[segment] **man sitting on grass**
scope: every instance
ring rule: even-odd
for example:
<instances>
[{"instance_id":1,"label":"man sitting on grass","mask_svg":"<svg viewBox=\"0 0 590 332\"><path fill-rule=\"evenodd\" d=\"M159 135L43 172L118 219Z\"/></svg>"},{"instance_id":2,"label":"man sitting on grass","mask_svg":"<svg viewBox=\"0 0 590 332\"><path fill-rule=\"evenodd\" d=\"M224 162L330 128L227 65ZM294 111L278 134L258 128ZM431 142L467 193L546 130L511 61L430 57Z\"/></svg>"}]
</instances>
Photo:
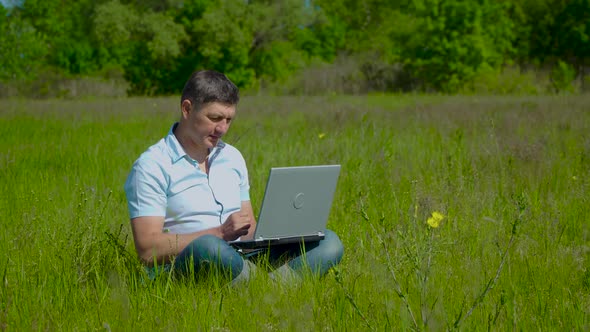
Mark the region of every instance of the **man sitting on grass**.
<instances>
[{"instance_id":1,"label":"man sitting on grass","mask_svg":"<svg viewBox=\"0 0 590 332\"><path fill-rule=\"evenodd\" d=\"M188 275L193 271L196 278L203 275L200 271L214 269L230 277L235 282L247 279L255 266L252 262L227 243L233 239L252 239L256 224L250 199L248 173L245 161L237 149L221 140L234 119L239 98L238 88L223 74L213 71L201 71L193 73L182 91L180 120L172 126L167 136L144 152L134 164L125 184L131 223L136 249L141 260L149 267L160 266ZM343 246L337 235L326 229L325 239L315 242L273 247L267 254L272 263L284 258L286 262L271 273L272 277L286 278L299 275L308 267L314 275L322 275L339 262L343 254Z\"/></svg>"}]
</instances>

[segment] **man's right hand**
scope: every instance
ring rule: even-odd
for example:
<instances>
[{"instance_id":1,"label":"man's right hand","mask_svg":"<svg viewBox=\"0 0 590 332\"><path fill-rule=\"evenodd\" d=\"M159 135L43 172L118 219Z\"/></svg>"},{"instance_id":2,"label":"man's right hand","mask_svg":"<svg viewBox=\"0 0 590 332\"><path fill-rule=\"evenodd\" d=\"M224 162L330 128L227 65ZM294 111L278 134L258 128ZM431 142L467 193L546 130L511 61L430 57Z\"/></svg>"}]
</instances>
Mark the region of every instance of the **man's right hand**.
<instances>
[{"instance_id":1,"label":"man's right hand","mask_svg":"<svg viewBox=\"0 0 590 332\"><path fill-rule=\"evenodd\" d=\"M250 216L246 213L239 211L229 216L227 219L219 228L221 234L221 238L227 241L232 241L238 238L247 234L252 222Z\"/></svg>"}]
</instances>

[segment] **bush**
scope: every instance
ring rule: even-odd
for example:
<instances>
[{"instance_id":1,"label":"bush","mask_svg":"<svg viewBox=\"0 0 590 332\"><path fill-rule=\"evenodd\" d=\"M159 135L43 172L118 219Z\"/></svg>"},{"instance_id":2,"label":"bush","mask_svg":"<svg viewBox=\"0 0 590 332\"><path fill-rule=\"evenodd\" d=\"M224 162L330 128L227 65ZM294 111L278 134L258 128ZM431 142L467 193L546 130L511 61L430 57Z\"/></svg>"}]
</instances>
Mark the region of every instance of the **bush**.
<instances>
[{"instance_id":1,"label":"bush","mask_svg":"<svg viewBox=\"0 0 590 332\"><path fill-rule=\"evenodd\" d=\"M0 82L0 98L22 97L35 99L54 98L106 97L121 97L125 96L129 85L123 78L110 72L109 75L102 76L68 76L54 69L47 69L38 73L37 79L33 80L17 80Z\"/></svg>"},{"instance_id":2,"label":"bush","mask_svg":"<svg viewBox=\"0 0 590 332\"><path fill-rule=\"evenodd\" d=\"M583 75L581 78L581 92L586 93L590 92L590 75Z\"/></svg>"},{"instance_id":3,"label":"bush","mask_svg":"<svg viewBox=\"0 0 590 332\"><path fill-rule=\"evenodd\" d=\"M576 70L571 65L559 59L553 68L551 74L551 80L553 92L558 93L576 93L578 89L573 83L576 78Z\"/></svg>"},{"instance_id":4,"label":"bush","mask_svg":"<svg viewBox=\"0 0 590 332\"><path fill-rule=\"evenodd\" d=\"M332 64L321 62L310 65L296 73L283 84L276 83L267 87L267 92L278 94L301 95L336 94L363 94L373 92L406 92L413 91L416 85L415 81L400 64L390 64L377 58L366 56L339 56Z\"/></svg>"},{"instance_id":5,"label":"bush","mask_svg":"<svg viewBox=\"0 0 590 332\"><path fill-rule=\"evenodd\" d=\"M544 93L549 85L548 79L543 77L543 73L538 70L523 70L517 67L505 67L501 69L494 69L488 66L478 72L470 84L466 85L461 92L463 93L505 95L538 95Z\"/></svg>"},{"instance_id":6,"label":"bush","mask_svg":"<svg viewBox=\"0 0 590 332\"><path fill-rule=\"evenodd\" d=\"M335 93L336 94L359 94L366 90L366 83L359 66L351 57L339 57L333 64L318 62L304 68L292 76L282 84L270 84L265 87L265 92L274 94L301 95L318 95Z\"/></svg>"}]
</instances>

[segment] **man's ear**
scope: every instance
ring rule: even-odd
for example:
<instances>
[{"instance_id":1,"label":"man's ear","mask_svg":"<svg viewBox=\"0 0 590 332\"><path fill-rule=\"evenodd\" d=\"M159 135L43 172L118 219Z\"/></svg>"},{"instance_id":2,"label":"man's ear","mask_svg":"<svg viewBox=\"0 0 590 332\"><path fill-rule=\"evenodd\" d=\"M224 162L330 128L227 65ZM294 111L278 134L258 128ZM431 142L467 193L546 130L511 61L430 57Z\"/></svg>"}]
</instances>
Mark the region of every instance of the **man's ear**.
<instances>
[{"instance_id":1,"label":"man's ear","mask_svg":"<svg viewBox=\"0 0 590 332\"><path fill-rule=\"evenodd\" d=\"M187 118L192 110L193 108L191 101L187 99L186 99L182 101L181 106L182 116L185 118Z\"/></svg>"}]
</instances>

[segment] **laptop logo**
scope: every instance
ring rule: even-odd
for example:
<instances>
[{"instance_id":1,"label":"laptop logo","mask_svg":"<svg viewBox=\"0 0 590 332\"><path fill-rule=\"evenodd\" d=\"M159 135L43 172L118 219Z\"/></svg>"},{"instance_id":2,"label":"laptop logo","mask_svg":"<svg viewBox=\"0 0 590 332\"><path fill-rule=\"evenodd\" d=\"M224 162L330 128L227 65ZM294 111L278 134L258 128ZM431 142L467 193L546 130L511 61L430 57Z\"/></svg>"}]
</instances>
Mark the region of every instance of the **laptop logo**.
<instances>
[{"instance_id":1,"label":"laptop logo","mask_svg":"<svg viewBox=\"0 0 590 332\"><path fill-rule=\"evenodd\" d=\"M297 194L296 194L293 200L293 205L295 209L300 209L303 207L304 203L304 193L299 193Z\"/></svg>"}]
</instances>

